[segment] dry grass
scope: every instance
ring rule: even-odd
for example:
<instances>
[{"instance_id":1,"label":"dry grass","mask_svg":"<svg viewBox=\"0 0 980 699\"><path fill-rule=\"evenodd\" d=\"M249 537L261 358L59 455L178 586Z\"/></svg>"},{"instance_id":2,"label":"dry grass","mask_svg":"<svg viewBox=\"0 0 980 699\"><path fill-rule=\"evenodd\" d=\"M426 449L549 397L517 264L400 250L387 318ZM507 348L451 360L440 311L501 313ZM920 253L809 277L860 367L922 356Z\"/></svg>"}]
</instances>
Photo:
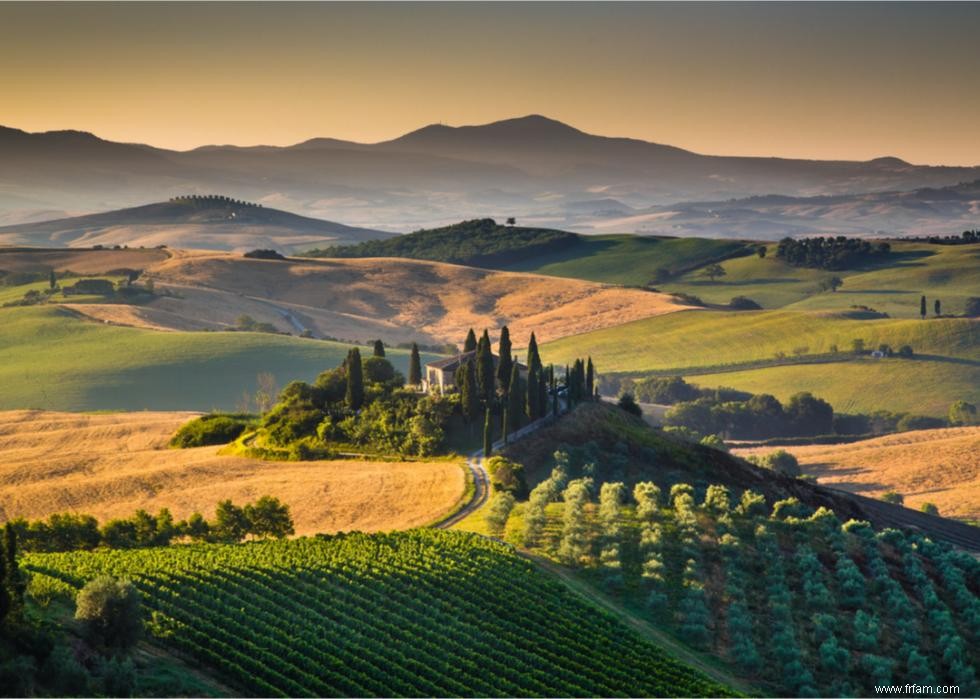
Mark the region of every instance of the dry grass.
<instances>
[{"instance_id":1,"label":"dry grass","mask_svg":"<svg viewBox=\"0 0 980 699\"><path fill-rule=\"evenodd\" d=\"M666 295L590 282L532 274L500 272L432 262L383 258L332 260L297 259L286 262L249 260L235 254L170 250L171 257L146 269L158 288L174 291L174 297L160 298L122 318L118 309L88 305L84 311L93 318L142 327L180 329L220 328L233 325L239 315L246 314L290 332L296 331L281 313L286 310L317 335L359 340L381 337L389 342L416 340L460 343L470 327L495 329L507 324L518 347L526 341L533 329L543 342L683 309Z\"/></svg>"},{"instance_id":2,"label":"dry grass","mask_svg":"<svg viewBox=\"0 0 980 699\"><path fill-rule=\"evenodd\" d=\"M94 515L100 520L131 515L138 507L153 512L167 506L178 519L197 511L210 515L218 501L229 498L240 504L269 493L290 505L298 534L355 530L376 531L422 526L451 510L465 491L465 477L460 466L449 461L398 463L357 461L271 462L219 455L217 446L175 451L166 447L170 435L194 413L156 412L104 414L99 415L30 411L0 412L0 519L45 517L54 512L72 511Z\"/></svg>"},{"instance_id":3,"label":"dry grass","mask_svg":"<svg viewBox=\"0 0 980 699\"><path fill-rule=\"evenodd\" d=\"M925 502L935 503L943 516L968 519L980 519L980 426L906 432L843 445L820 445L785 448L798 458L805 473L816 475L820 483L872 497L877 497L890 490L904 494L906 506L917 509ZM734 450L739 455L771 452L773 448Z\"/></svg>"}]
</instances>

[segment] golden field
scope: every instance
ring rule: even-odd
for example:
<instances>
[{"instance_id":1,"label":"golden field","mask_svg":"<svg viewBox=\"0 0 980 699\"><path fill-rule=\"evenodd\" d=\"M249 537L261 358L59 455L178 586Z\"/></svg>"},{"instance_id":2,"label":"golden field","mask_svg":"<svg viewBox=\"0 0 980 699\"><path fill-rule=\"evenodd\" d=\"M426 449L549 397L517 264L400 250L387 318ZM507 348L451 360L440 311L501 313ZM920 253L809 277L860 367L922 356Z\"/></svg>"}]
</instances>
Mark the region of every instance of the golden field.
<instances>
[{"instance_id":1,"label":"golden field","mask_svg":"<svg viewBox=\"0 0 980 699\"><path fill-rule=\"evenodd\" d=\"M943 516L975 520L980 519L980 426L904 432L848 444L785 447L799 459L803 472L816 476L821 484L873 497L892 490L904 495L906 507L917 509L925 502L935 503ZM743 456L754 453L769 453L774 447L751 449L734 449L733 453Z\"/></svg>"},{"instance_id":2,"label":"golden field","mask_svg":"<svg viewBox=\"0 0 980 699\"><path fill-rule=\"evenodd\" d=\"M66 510L93 515L100 520L129 516L139 507L154 512L167 506L178 520L197 510L210 517L217 502L228 498L241 505L268 493L290 505L297 535L356 530L377 531L408 528L427 524L453 509L465 491L465 475L460 465L452 462L375 462L354 460L307 462L272 462L218 454L219 446L181 450L169 449L166 444L176 428L196 413L156 412L85 414L33 411L0 412L0 521L23 516L33 520Z\"/></svg>"}]
</instances>

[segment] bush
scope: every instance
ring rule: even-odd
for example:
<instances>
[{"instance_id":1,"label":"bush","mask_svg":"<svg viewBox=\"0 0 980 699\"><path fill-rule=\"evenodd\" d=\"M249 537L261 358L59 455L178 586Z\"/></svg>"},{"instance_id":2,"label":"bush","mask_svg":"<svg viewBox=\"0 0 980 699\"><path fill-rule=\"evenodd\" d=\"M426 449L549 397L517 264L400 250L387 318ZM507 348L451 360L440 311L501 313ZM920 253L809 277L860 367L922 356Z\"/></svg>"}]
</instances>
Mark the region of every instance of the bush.
<instances>
[{"instance_id":1,"label":"bush","mask_svg":"<svg viewBox=\"0 0 980 699\"><path fill-rule=\"evenodd\" d=\"M957 426L963 426L972 425L977 423L977 409L975 405L962 400L953 403L950 407L948 413L948 421L950 425Z\"/></svg>"},{"instance_id":2,"label":"bush","mask_svg":"<svg viewBox=\"0 0 980 699\"><path fill-rule=\"evenodd\" d=\"M923 502L920 507L920 511L926 514L936 516L940 516L940 512L937 505L933 503L929 502Z\"/></svg>"},{"instance_id":3,"label":"bush","mask_svg":"<svg viewBox=\"0 0 980 699\"><path fill-rule=\"evenodd\" d=\"M751 310L761 310L762 306L750 298L742 296L736 296L731 299L729 306L732 310L744 311Z\"/></svg>"},{"instance_id":4,"label":"bush","mask_svg":"<svg viewBox=\"0 0 980 699\"><path fill-rule=\"evenodd\" d=\"M142 629L141 606L139 593L129 581L116 579L109 577L99 577L89 582L81 589L76 597L76 608L75 619L82 622L84 633L93 646L110 654L130 649L139 639Z\"/></svg>"},{"instance_id":5,"label":"bush","mask_svg":"<svg viewBox=\"0 0 980 699\"><path fill-rule=\"evenodd\" d=\"M888 491L883 494L880 499L885 502L892 504L899 505L904 505L904 496L896 491Z\"/></svg>"},{"instance_id":6,"label":"bush","mask_svg":"<svg viewBox=\"0 0 980 699\"><path fill-rule=\"evenodd\" d=\"M180 428L170 441L170 446L178 448L186 448L224 444L231 442L238 438L249 425L250 419L240 415L211 414L199 417L187 423Z\"/></svg>"},{"instance_id":7,"label":"bush","mask_svg":"<svg viewBox=\"0 0 980 699\"><path fill-rule=\"evenodd\" d=\"M936 429L946 427L948 423L944 419L926 416L906 414L896 423L896 429L900 432L916 430Z\"/></svg>"},{"instance_id":8,"label":"bush","mask_svg":"<svg viewBox=\"0 0 980 699\"><path fill-rule=\"evenodd\" d=\"M980 297L971 297L966 300L964 308L964 315L968 317L980 317Z\"/></svg>"},{"instance_id":9,"label":"bush","mask_svg":"<svg viewBox=\"0 0 980 699\"><path fill-rule=\"evenodd\" d=\"M527 486L525 478L523 465L501 456L494 456L487 460L485 465L489 475L490 484L494 491L501 492L507 492L518 498L524 498L527 494Z\"/></svg>"},{"instance_id":10,"label":"bush","mask_svg":"<svg viewBox=\"0 0 980 699\"><path fill-rule=\"evenodd\" d=\"M629 413L638 417L642 417L642 410L635 400L631 393L623 393L619 398L617 404L620 408Z\"/></svg>"},{"instance_id":11,"label":"bush","mask_svg":"<svg viewBox=\"0 0 980 699\"><path fill-rule=\"evenodd\" d=\"M909 345L902 345L899 349L897 353L899 357L910 359L908 358L913 358L914 354L912 347Z\"/></svg>"},{"instance_id":12,"label":"bush","mask_svg":"<svg viewBox=\"0 0 980 699\"><path fill-rule=\"evenodd\" d=\"M779 449L768 454L748 459L760 467L775 471L779 473L793 477L798 477L802 473L798 461L794 455L782 449Z\"/></svg>"}]
</instances>

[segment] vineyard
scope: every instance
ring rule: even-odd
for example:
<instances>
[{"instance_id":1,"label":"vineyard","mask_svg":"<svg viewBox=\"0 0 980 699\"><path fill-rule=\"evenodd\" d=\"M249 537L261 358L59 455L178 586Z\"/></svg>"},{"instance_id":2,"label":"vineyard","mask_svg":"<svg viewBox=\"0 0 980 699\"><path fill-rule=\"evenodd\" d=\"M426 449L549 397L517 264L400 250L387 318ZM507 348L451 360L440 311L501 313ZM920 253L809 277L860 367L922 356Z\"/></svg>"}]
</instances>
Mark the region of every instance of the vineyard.
<instances>
[{"instance_id":1,"label":"vineyard","mask_svg":"<svg viewBox=\"0 0 980 699\"><path fill-rule=\"evenodd\" d=\"M597 490L591 478L567 479L561 464L534 489L526 503L514 504L508 493L494 496L484 522L488 531L579 571L589 582L622 601L639 616L668 629L689 646L719 656L748 681L786 696L872 696L876 684L958 685L963 695L976 696L980 638L980 560L922 537L895 530L874 531L866 522L842 522L828 509L813 511L792 498L769 506L762 496L748 490L736 501L724 486L673 485L668 495L651 482L639 482L630 493L622 483L605 483Z\"/></svg>"},{"instance_id":2,"label":"vineyard","mask_svg":"<svg viewBox=\"0 0 980 699\"><path fill-rule=\"evenodd\" d=\"M730 691L674 660L631 629L582 600L503 543L457 532L415 530L381 535L352 534L232 545L193 545L148 549L26 555L23 566L33 574L30 593L37 602L73 593L87 581L101 575L130 578L142 593L149 634L213 669L232 686L250 694L269 696L656 696L730 695Z\"/></svg>"}]
</instances>

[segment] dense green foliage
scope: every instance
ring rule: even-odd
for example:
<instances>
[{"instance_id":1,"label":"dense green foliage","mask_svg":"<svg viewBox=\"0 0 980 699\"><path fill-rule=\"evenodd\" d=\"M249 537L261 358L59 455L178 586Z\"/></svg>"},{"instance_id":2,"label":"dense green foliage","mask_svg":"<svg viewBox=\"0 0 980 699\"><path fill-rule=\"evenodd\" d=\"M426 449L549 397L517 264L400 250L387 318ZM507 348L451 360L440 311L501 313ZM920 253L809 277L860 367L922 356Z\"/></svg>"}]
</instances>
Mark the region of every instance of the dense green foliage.
<instances>
[{"instance_id":1,"label":"dense green foliage","mask_svg":"<svg viewBox=\"0 0 980 699\"><path fill-rule=\"evenodd\" d=\"M884 242L873 242L863 239L839 236L835 237L819 237L795 239L786 237L779 242L776 252L777 257L794 266L839 270L849 269L884 257L891 252L891 244Z\"/></svg>"},{"instance_id":2,"label":"dense green foliage","mask_svg":"<svg viewBox=\"0 0 980 699\"><path fill-rule=\"evenodd\" d=\"M194 419L184 424L170 440L170 445L179 448L185 448L224 444L234 441L255 421L250 415L212 413Z\"/></svg>"},{"instance_id":3,"label":"dense green foliage","mask_svg":"<svg viewBox=\"0 0 980 699\"><path fill-rule=\"evenodd\" d=\"M889 530L875 533L867 523L851 521L843 524L826 508L814 511L793 498L771 503L750 490L736 500L725 486L675 484L666 496L654 483L637 483L629 500L622 484L606 482L598 489L590 478L567 481L565 464L560 458L553 474L531 491L529 501L512 509L521 515L498 526L504 537L581 570L588 579L647 618L668 626L689 645L717 654L748 679L786 696L872 696L876 685L905 682L957 684L964 695L977 692L975 671L980 655L977 633L980 616L980 561L918 535Z\"/></svg>"},{"instance_id":4,"label":"dense green foliage","mask_svg":"<svg viewBox=\"0 0 980 699\"><path fill-rule=\"evenodd\" d=\"M731 692L673 660L629 628L585 602L503 544L463 533L422 530L380 535L352 534L230 546L201 545L133 551L30 555L24 566L34 574L32 589L39 596L71 595L88 580L105 575L130 578L140 591L149 614L146 630L160 641L194 658L246 693L267 696L667 696L726 695Z\"/></svg>"},{"instance_id":5,"label":"dense green foliage","mask_svg":"<svg viewBox=\"0 0 980 699\"><path fill-rule=\"evenodd\" d=\"M532 255L544 254L577 245L580 238L575 234L557 230L498 225L493 219L474 219L442 228L422 230L406 235L380 240L366 241L355 245L334 247L308 252L308 257L397 257L437 261L478 266L504 265Z\"/></svg>"},{"instance_id":6,"label":"dense green foliage","mask_svg":"<svg viewBox=\"0 0 980 699\"><path fill-rule=\"evenodd\" d=\"M373 356L362 359L358 348L353 348L341 366L321 373L312 384L294 381L283 389L276 404L263 416L257 430L244 436L249 452L261 455L302 460L328 457L338 452L355 451L379 454L427 456L442 452L445 448L446 429L458 403L455 397L428 396L404 386L404 379L384 357Z\"/></svg>"},{"instance_id":7,"label":"dense green foliage","mask_svg":"<svg viewBox=\"0 0 980 699\"><path fill-rule=\"evenodd\" d=\"M208 522L200 513L194 513L186 520L175 521L169 509L163 508L154 516L140 508L131 517L107 520L101 527L95 517L71 512L51 514L46 520L29 521L21 518L6 522L6 530L14 532L22 550L34 552L61 552L77 550L91 550L101 546L118 549L163 546L175 541L239 542L247 537L263 538L268 537L281 538L294 533L289 507L274 497L266 495L242 507L236 506L229 499L217 503L214 519Z\"/></svg>"}]
</instances>

